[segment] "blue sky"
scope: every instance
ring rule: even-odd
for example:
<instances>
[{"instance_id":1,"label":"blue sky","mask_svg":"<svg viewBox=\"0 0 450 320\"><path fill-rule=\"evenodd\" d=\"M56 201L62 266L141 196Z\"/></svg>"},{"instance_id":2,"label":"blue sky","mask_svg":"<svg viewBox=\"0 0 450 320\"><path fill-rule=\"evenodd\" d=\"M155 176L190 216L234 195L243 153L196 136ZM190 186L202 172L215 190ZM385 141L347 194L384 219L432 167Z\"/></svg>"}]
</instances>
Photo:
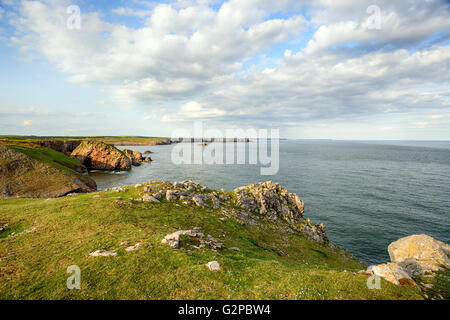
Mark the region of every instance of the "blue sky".
<instances>
[{"instance_id":1,"label":"blue sky","mask_svg":"<svg viewBox=\"0 0 450 320\"><path fill-rule=\"evenodd\" d=\"M57 0L43 1L0 0L0 134L49 135L121 135L170 136L177 128L192 128L193 121L202 120L211 128L279 128L282 137L297 138L450 140L450 10L448 1L377 1L378 15L374 16L367 11L374 1L359 1L257 0L236 0L220 1L198 0L163 1L120 0L76 1ZM77 5L81 11L79 29L69 29L67 7ZM379 28L373 26L373 21L379 22Z\"/></svg>"}]
</instances>

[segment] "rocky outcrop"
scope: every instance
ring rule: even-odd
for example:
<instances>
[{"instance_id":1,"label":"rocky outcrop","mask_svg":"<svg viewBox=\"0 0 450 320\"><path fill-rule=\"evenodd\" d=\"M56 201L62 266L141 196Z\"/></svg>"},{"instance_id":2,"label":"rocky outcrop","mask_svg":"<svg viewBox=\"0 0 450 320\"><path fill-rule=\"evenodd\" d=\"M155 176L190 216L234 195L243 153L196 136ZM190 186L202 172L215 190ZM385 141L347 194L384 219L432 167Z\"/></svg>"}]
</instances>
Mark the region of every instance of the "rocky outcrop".
<instances>
[{"instance_id":1,"label":"rocky outcrop","mask_svg":"<svg viewBox=\"0 0 450 320\"><path fill-rule=\"evenodd\" d=\"M36 143L41 146L46 147L65 154L69 156L70 156L73 151L74 150L81 144L81 140L69 140L65 141L61 140L44 140L42 141L37 141Z\"/></svg>"},{"instance_id":2,"label":"rocky outcrop","mask_svg":"<svg viewBox=\"0 0 450 320\"><path fill-rule=\"evenodd\" d=\"M83 164L89 169L106 170L127 170L131 169L131 160L124 153L113 146L100 142L84 141L71 153L71 157L77 160Z\"/></svg>"},{"instance_id":3,"label":"rocky outcrop","mask_svg":"<svg viewBox=\"0 0 450 320\"><path fill-rule=\"evenodd\" d=\"M132 165L136 166L140 166L142 162L150 162L153 160L149 157L144 157L141 153L137 151L133 151L128 149L124 149L122 152L131 160Z\"/></svg>"},{"instance_id":4,"label":"rocky outcrop","mask_svg":"<svg viewBox=\"0 0 450 320\"><path fill-rule=\"evenodd\" d=\"M63 196L71 193L88 192L94 192L97 188L95 181L89 177L78 173L68 167L60 166L52 166L50 161L46 162L35 159L10 147L0 146L0 196L5 196L9 197L14 196L40 198L51 198Z\"/></svg>"},{"instance_id":5,"label":"rocky outcrop","mask_svg":"<svg viewBox=\"0 0 450 320\"><path fill-rule=\"evenodd\" d=\"M276 221L281 220L286 222L296 229L307 235L315 241L324 243L329 241L323 224L314 224L308 219L303 217L304 211L304 203L295 193L290 193L284 188L277 183L267 181L238 188L234 190L236 197L236 204L251 218L252 214L267 219Z\"/></svg>"},{"instance_id":6,"label":"rocky outcrop","mask_svg":"<svg viewBox=\"0 0 450 320\"><path fill-rule=\"evenodd\" d=\"M450 246L427 235L422 234L420 235L413 235L399 239L388 246L388 251L391 259L391 263L374 266L370 266L366 272L385 278L386 280L396 284L402 284L402 279L410 280L418 276L434 276L435 272L441 270L443 266L449 269L450 265Z\"/></svg>"},{"instance_id":7,"label":"rocky outcrop","mask_svg":"<svg viewBox=\"0 0 450 320\"><path fill-rule=\"evenodd\" d=\"M155 185L151 184L143 188L144 192L153 192L151 196L155 199L160 201L163 196L168 202L182 201L182 204L215 210L220 209L223 215L237 219L239 223L244 224L252 225L256 224L258 220L265 219L280 223L279 226L287 230L300 232L306 235L313 240L322 243L326 243L333 246L329 241L323 224L314 224L307 218L303 218L304 208L304 203L296 194L290 193L278 184L268 181L238 188L231 192L210 190L203 186L190 180L172 183L166 182ZM145 201L150 201L150 195L144 194Z\"/></svg>"},{"instance_id":8,"label":"rocky outcrop","mask_svg":"<svg viewBox=\"0 0 450 320\"><path fill-rule=\"evenodd\" d=\"M278 183L274 183L268 181L238 188L233 191L237 197L237 205L247 211L258 213L260 215L273 220L282 219L292 224L298 223L302 219L304 211L304 203L296 194L290 193L284 188L282 188Z\"/></svg>"}]
</instances>

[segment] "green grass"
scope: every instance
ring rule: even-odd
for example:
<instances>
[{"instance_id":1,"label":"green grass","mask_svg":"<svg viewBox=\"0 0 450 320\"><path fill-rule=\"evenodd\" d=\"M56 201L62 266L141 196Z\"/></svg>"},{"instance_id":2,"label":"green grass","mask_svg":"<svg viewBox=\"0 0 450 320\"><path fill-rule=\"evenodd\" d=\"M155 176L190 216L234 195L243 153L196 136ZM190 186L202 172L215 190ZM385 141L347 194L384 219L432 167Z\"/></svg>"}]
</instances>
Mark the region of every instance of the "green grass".
<instances>
[{"instance_id":1,"label":"green grass","mask_svg":"<svg viewBox=\"0 0 450 320\"><path fill-rule=\"evenodd\" d=\"M242 225L232 218L223 219L219 211L163 201L159 204L137 202L128 198L138 198L143 188L130 187L124 192L118 193L109 191L65 197L52 200L34 199L20 199L0 200L0 224L10 224L0 235L0 299L418 299L422 298L417 289L409 286L396 286L383 280L381 290L369 290L366 285L367 275L355 273L366 267L346 251L311 242L301 234L280 232L277 225L269 222L260 222L254 226ZM187 229L201 226L201 231L221 240L226 248L214 252L210 249L194 249L185 242L179 251L160 243L164 236L179 229ZM70 290L66 289L67 269L71 265L78 265L81 270L81 290ZM99 249L116 250L118 257L88 257L89 253ZM128 241L130 246L138 242L144 245L143 249L133 252L125 252L125 246L120 246L121 241ZM221 271L211 272L204 264L216 259L222 267ZM35 226L35 231L24 234L17 233ZM240 251L229 250L230 247L238 247ZM17 234L11 236L14 229Z\"/></svg>"},{"instance_id":2,"label":"green grass","mask_svg":"<svg viewBox=\"0 0 450 320\"><path fill-rule=\"evenodd\" d=\"M24 154L34 159L42 162L53 167L76 174L79 174L73 169L77 167L86 169L86 167L78 161L69 157L64 154L45 147L30 146L12 145L11 148Z\"/></svg>"}]
</instances>

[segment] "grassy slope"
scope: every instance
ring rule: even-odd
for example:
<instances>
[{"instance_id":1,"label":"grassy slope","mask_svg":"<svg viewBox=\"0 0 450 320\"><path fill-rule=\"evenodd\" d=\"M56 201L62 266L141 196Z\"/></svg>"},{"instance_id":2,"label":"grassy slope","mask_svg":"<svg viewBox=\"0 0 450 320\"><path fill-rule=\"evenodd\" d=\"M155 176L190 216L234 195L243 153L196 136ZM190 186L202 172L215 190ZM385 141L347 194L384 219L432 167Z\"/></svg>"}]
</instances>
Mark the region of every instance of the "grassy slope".
<instances>
[{"instance_id":1,"label":"grassy slope","mask_svg":"<svg viewBox=\"0 0 450 320\"><path fill-rule=\"evenodd\" d=\"M369 290L366 286L367 275L353 273L365 267L349 254L339 249L335 250L310 242L301 235L282 233L266 222L255 226L242 226L233 219L220 220L221 215L218 211L165 202L159 204L135 202L127 199L136 198L143 188L129 187L126 192L118 193L111 191L99 192L100 198L94 198L92 194L83 194L51 200L29 199L0 200L0 224L8 223L9 227L0 234L0 299L418 299L422 298L416 289L408 286L396 286L383 280L381 290ZM239 247L240 251L224 249L214 252L208 249L186 249L174 250L161 243L163 236L180 228L184 229L201 226L203 232L220 239L226 247ZM81 290L67 290L66 285L66 267L76 264L82 271ZM115 257L88 257L89 253L100 249L115 249L119 254ZM138 242L144 244L144 248L134 252L125 252L122 241L128 241L130 246ZM204 264L215 259L222 265L222 271L210 272ZM24 234L17 233L35 226L35 231Z\"/></svg>"},{"instance_id":2,"label":"grassy slope","mask_svg":"<svg viewBox=\"0 0 450 320\"><path fill-rule=\"evenodd\" d=\"M72 168L78 167L86 169L85 166L76 160L69 157L62 153L53 150L48 148L35 146L30 146L12 145L11 148L24 154L36 160L38 160L48 165L62 170L73 174L80 175Z\"/></svg>"}]
</instances>

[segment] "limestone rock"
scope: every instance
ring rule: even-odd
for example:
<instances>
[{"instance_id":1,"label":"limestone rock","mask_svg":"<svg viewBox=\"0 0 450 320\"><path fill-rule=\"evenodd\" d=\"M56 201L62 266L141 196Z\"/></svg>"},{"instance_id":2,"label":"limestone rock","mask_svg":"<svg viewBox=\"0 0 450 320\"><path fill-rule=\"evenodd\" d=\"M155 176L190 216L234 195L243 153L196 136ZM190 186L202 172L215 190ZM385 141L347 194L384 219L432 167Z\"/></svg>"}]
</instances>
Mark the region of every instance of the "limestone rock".
<instances>
[{"instance_id":1,"label":"limestone rock","mask_svg":"<svg viewBox=\"0 0 450 320\"><path fill-rule=\"evenodd\" d=\"M315 241L323 243L329 243L329 241L323 224L313 224L307 219L303 218L304 208L304 203L296 194L290 193L278 184L267 181L238 188L234 190L237 199L236 203L242 210L232 210L232 215L236 217L242 222L246 224L255 224L254 218L260 217L275 221L284 221L291 225L292 228L301 231Z\"/></svg>"},{"instance_id":2,"label":"limestone rock","mask_svg":"<svg viewBox=\"0 0 450 320\"><path fill-rule=\"evenodd\" d=\"M178 192L175 190L167 190L166 193L166 200L169 201L174 201L178 199Z\"/></svg>"},{"instance_id":3,"label":"limestone rock","mask_svg":"<svg viewBox=\"0 0 450 320\"><path fill-rule=\"evenodd\" d=\"M117 254L114 249L109 251L105 250L98 250L96 251L91 253L88 255L95 257L104 256L102 257L117 256Z\"/></svg>"},{"instance_id":4,"label":"limestone rock","mask_svg":"<svg viewBox=\"0 0 450 320\"><path fill-rule=\"evenodd\" d=\"M166 235L162 241L160 243L167 244L172 248L177 250L180 246L180 236L183 235L191 236L192 237L202 236L204 235L196 230L180 230L170 234Z\"/></svg>"},{"instance_id":5,"label":"limestone rock","mask_svg":"<svg viewBox=\"0 0 450 320\"><path fill-rule=\"evenodd\" d=\"M397 285L407 282L409 284L412 280L408 273L396 263L385 263L387 264L382 264L374 266L368 266L367 272L377 276L382 277L386 280Z\"/></svg>"},{"instance_id":6,"label":"limestone rock","mask_svg":"<svg viewBox=\"0 0 450 320\"><path fill-rule=\"evenodd\" d=\"M291 223L296 223L302 218L304 211L304 202L295 194L289 193L286 189L281 187L278 183L273 183L270 181L254 184L242 187L233 190L237 197L237 205L246 210L252 212L257 212L261 215L273 220L276 220L280 218Z\"/></svg>"},{"instance_id":7,"label":"limestone rock","mask_svg":"<svg viewBox=\"0 0 450 320\"><path fill-rule=\"evenodd\" d=\"M137 245L127 247L125 250L126 252L130 252L138 250L142 248L141 244L139 243L135 244Z\"/></svg>"},{"instance_id":8,"label":"limestone rock","mask_svg":"<svg viewBox=\"0 0 450 320\"><path fill-rule=\"evenodd\" d=\"M205 204L202 198L203 197L198 196L200 195L196 195L192 197L193 202L198 206L205 206Z\"/></svg>"},{"instance_id":9,"label":"limestone rock","mask_svg":"<svg viewBox=\"0 0 450 320\"><path fill-rule=\"evenodd\" d=\"M88 169L109 170L129 170L131 167L131 160L123 152L112 146L102 142L84 141L71 153L71 157L84 164Z\"/></svg>"},{"instance_id":10,"label":"limestone rock","mask_svg":"<svg viewBox=\"0 0 450 320\"><path fill-rule=\"evenodd\" d=\"M153 196L152 196L148 194L144 194L143 199L142 197L142 201L147 202L160 203L160 201Z\"/></svg>"},{"instance_id":11,"label":"limestone rock","mask_svg":"<svg viewBox=\"0 0 450 320\"><path fill-rule=\"evenodd\" d=\"M209 270L214 271L219 271L220 269L220 264L216 261L212 261L207 263L207 268L208 266Z\"/></svg>"},{"instance_id":12,"label":"limestone rock","mask_svg":"<svg viewBox=\"0 0 450 320\"><path fill-rule=\"evenodd\" d=\"M399 239L388 246L388 251L392 262L397 263L411 275L422 275L440 270L440 264L450 268L450 246L429 236L424 234L419 235L413 235Z\"/></svg>"}]
</instances>

